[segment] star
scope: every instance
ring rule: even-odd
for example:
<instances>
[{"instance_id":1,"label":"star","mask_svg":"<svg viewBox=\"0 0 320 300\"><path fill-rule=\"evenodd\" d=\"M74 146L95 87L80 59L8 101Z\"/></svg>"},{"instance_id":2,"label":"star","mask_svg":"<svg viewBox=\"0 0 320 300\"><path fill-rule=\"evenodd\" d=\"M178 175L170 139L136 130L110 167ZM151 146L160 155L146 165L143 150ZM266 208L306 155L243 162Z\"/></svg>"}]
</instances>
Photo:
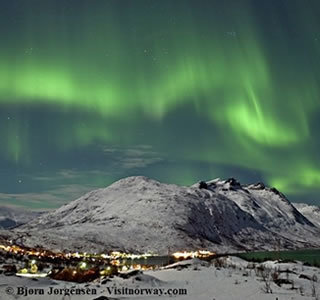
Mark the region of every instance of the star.
<instances>
[{"instance_id":1,"label":"star","mask_svg":"<svg viewBox=\"0 0 320 300\"><path fill-rule=\"evenodd\" d=\"M25 50L25 54L30 55L33 53L33 48L31 47L26 49Z\"/></svg>"}]
</instances>

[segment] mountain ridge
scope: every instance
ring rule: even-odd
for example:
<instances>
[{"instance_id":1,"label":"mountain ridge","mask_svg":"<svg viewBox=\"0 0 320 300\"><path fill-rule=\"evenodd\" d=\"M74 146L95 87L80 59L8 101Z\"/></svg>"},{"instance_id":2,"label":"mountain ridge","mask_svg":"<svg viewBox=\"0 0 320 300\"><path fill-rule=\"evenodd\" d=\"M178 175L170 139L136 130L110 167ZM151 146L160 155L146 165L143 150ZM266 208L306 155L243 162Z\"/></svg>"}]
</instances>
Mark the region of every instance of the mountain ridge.
<instances>
[{"instance_id":1,"label":"mountain ridge","mask_svg":"<svg viewBox=\"0 0 320 300\"><path fill-rule=\"evenodd\" d=\"M24 239L24 244L32 246L38 245L61 250L74 248L85 251L102 251L117 250L136 252L152 252L160 254L187 249L211 249L217 251L242 250L266 250L278 247L285 249L320 247L320 227L314 224L297 210L284 195L275 189L266 187L262 184L242 185L233 178L222 180L218 179L189 186L182 186L167 184L142 176L133 176L119 180L107 187L89 192L83 196L16 229L15 232L21 234L28 233Z\"/></svg>"},{"instance_id":2,"label":"mountain ridge","mask_svg":"<svg viewBox=\"0 0 320 300\"><path fill-rule=\"evenodd\" d=\"M27 223L33 219L39 217L44 212L40 211L35 211L23 209L22 207L21 207L0 206L0 229L8 229L23 225L23 224Z\"/></svg>"}]
</instances>

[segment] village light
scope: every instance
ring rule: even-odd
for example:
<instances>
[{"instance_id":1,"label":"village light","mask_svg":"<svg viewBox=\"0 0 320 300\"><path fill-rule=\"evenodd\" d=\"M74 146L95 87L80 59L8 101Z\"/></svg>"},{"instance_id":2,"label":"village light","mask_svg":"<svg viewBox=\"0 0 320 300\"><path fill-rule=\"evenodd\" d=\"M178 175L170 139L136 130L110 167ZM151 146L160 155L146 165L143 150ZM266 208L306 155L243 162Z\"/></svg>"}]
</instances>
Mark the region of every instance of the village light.
<instances>
[{"instance_id":1,"label":"village light","mask_svg":"<svg viewBox=\"0 0 320 300\"><path fill-rule=\"evenodd\" d=\"M103 276L107 276L112 274L112 270L114 270L109 266L108 265L105 269L100 271L100 275Z\"/></svg>"},{"instance_id":2,"label":"village light","mask_svg":"<svg viewBox=\"0 0 320 300\"><path fill-rule=\"evenodd\" d=\"M176 252L172 254L176 259L180 259L197 258L205 258L210 257L215 255L215 253L213 252L208 251L204 250L201 250L197 251L189 252L185 251L181 252Z\"/></svg>"},{"instance_id":3,"label":"village light","mask_svg":"<svg viewBox=\"0 0 320 300\"><path fill-rule=\"evenodd\" d=\"M81 264L80 262L80 269L84 270L85 269L87 268L87 263L86 262L82 262Z\"/></svg>"},{"instance_id":4,"label":"village light","mask_svg":"<svg viewBox=\"0 0 320 300\"><path fill-rule=\"evenodd\" d=\"M38 272L38 268L36 264L32 264L30 269L32 274L34 274Z\"/></svg>"},{"instance_id":5,"label":"village light","mask_svg":"<svg viewBox=\"0 0 320 300\"><path fill-rule=\"evenodd\" d=\"M118 260L112 260L110 263L115 266L120 266L120 261Z\"/></svg>"},{"instance_id":6,"label":"village light","mask_svg":"<svg viewBox=\"0 0 320 300\"><path fill-rule=\"evenodd\" d=\"M192 258L194 257L193 252L189 252L185 251L183 252L176 252L172 254L175 258L179 259L183 258L182 259Z\"/></svg>"},{"instance_id":7,"label":"village light","mask_svg":"<svg viewBox=\"0 0 320 300\"><path fill-rule=\"evenodd\" d=\"M122 269L122 271L127 271L128 269L128 267L127 266L123 266Z\"/></svg>"}]
</instances>

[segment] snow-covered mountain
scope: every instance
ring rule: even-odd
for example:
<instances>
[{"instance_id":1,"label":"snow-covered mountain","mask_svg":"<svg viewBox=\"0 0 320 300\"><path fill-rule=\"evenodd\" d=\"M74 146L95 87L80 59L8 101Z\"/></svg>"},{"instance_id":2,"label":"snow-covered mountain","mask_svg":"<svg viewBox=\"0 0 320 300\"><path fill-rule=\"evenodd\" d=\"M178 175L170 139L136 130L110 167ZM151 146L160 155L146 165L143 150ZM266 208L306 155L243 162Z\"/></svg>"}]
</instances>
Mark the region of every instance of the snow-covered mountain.
<instances>
[{"instance_id":1,"label":"snow-covered mountain","mask_svg":"<svg viewBox=\"0 0 320 300\"><path fill-rule=\"evenodd\" d=\"M0 229L7 229L15 227L26 223L38 217L43 213L41 212L37 212L28 210L21 208L16 207L0 206Z\"/></svg>"},{"instance_id":2,"label":"snow-covered mountain","mask_svg":"<svg viewBox=\"0 0 320 300\"><path fill-rule=\"evenodd\" d=\"M297 210L307 218L314 224L320 227L320 207L318 206L305 204L303 203L293 203L293 204Z\"/></svg>"},{"instance_id":3,"label":"snow-covered mountain","mask_svg":"<svg viewBox=\"0 0 320 300\"><path fill-rule=\"evenodd\" d=\"M40 245L55 249L77 249L90 252L97 251L120 250L137 252L150 251L160 254L178 250L207 248L218 251L288 248L320 247L320 228L303 215L276 189L266 187L262 184L242 185L234 179L222 180L217 179L188 187L162 183L142 176L124 178L105 188L92 191L62 207L41 216L37 219L17 229L21 234L26 233L24 243L31 246Z\"/></svg>"}]
</instances>

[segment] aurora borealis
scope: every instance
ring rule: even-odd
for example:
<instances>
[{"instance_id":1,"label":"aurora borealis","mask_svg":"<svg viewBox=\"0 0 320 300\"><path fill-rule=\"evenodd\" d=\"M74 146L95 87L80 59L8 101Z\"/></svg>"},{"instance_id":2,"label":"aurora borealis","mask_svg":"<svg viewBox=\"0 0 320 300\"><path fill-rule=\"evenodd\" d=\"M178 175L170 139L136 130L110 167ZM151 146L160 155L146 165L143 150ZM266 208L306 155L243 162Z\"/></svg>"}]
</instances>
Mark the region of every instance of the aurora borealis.
<instances>
[{"instance_id":1,"label":"aurora borealis","mask_svg":"<svg viewBox=\"0 0 320 300\"><path fill-rule=\"evenodd\" d=\"M0 166L0 203L40 208L56 207L96 187L103 187L115 180L130 175L146 175L165 182L188 184L204 179L235 177L244 183L262 181L283 191L291 200L319 204L320 178L319 134L320 97L320 3L316 0L220 1L208 0L95 0L91 1L77 0L60 1L56 0L12 0L1 3L0 18Z\"/></svg>"}]
</instances>

